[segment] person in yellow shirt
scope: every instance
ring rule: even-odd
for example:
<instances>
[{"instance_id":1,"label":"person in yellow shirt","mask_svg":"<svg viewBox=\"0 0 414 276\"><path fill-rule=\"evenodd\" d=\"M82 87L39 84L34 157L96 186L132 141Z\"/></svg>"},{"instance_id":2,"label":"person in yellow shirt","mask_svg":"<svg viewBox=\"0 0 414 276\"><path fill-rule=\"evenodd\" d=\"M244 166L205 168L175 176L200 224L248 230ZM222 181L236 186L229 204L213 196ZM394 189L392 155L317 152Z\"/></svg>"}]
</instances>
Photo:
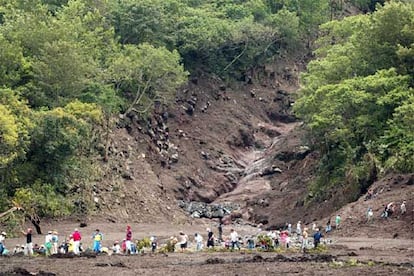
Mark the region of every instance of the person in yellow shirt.
<instances>
[{"instance_id":1,"label":"person in yellow shirt","mask_svg":"<svg viewBox=\"0 0 414 276\"><path fill-rule=\"evenodd\" d=\"M74 251L74 241L72 235L69 236L68 249L68 253L73 253Z\"/></svg>"},{"instance_id":2,"label":"person in yellow shirt","mask_svg":"<svg viewBox=\"0 0 414 276\"><path fill-rule=\"evenodd\" d=\"M92 234L93 242L93 251L97 253L99 253L101 250L101 242L103 238L103 236L99 229L96 229L93 235Z\"/></svg>"}]
</instances>

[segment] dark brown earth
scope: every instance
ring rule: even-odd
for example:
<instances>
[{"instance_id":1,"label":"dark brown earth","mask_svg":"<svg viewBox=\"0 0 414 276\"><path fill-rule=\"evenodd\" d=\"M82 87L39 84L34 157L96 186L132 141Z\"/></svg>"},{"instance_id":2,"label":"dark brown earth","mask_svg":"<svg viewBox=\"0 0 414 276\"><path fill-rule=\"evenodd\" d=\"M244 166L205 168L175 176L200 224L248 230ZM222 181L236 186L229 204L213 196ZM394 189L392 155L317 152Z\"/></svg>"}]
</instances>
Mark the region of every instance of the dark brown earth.
<instances>
[{"instance_id":1,"label":"dark brown earth","mask_svg":"<svg viewBox=\"0 0 414 276\"><path fill-rule=\"evenodd\" d=\"M114 129L109 150L109 162L101 164L105 175L92 190L99 214L112 221L156 222L157 220L177 222L186 222L188 215L178 208L177 200L205 202L209 203L232 202L240 205L239 213L245 221L273 225L304 217L303 201L307 193L307 183L311 180L318 156L310 151L303 139L303 131L300 124L292 114L291 107L298 84L298 66L291 64L302 64L298 61L266 68L265 75L256 76L251 83L238 83L228 84L218 79L203 77L193 78L186 87L177 92L176 104L164 109L159 108L146 123L135 117L119 122L119 127ZM328 215L330 211L320 213L311 208L304 214L312 220ZM284 210L289 209L289 216Z\"/></svg>"},{"instance_id":2,"label":"dark brown earth","mask_svg":"<svg viewBox=\"0 0 414 276\"><path fill-rule=\"evenodd\" d=\"M70 258L36 257L32 258L24 257L6 257L0 258L0 275L149 275L277 275L281 274L322 275L414 275L414 264L413 259L414 249L412 239L391 238L341 237L334 232L326 251L316 254L307 254L297 253L297 250L278 252L241 251L231 252L194 252L193 243L185 253L159 253L151 254L149 249L143 254L127 256L119 255L106 255ZM188 233L197 231L203 233L210 222L202 220L197 225L147 224L133 224L134 238L141 238L151 235L157 235L161 241L171 235L176 235L181 229ZM103 224L92 222L86 227L81 229L85 247L92 245L88 235L97 227L105 229L104 236L104 245L110 245L114 239L121 239L124 234L122 225L116 224ZM67 236L77 224L62 222L56 225L48 225L48 228L59 230L60 237ZM256 233L256 228L244 226L234 226L240 234ZM35 242L41 242L44 237L35 235ZM9 245L24 238L7 240ZM224 233L228 234L231 226L225 226Z\"/></svg>"},{"instance_id":3,"label":"dark brown earth","mask_svg":"<svg viewBox=\"0 0 414 276\"><path fill-rule=\"evenodd\" d=\"M194 252L194 243L190 244L188 251L184 253L161 253L151 254L147 248L144 254L128 256L97 256L69 258L48 258L39 256L32 258L12 256L0 258L0 275L45 275L41 271L61 275L184 275L270 275L277 274L324 275L349 275L353 273L360 275L412 275L414 271L414 245L411 230L411 238L385 238L388 234L366 237L372 227L379 227L384 221L376 220L369 226L361 224L359 232L355 232L344 238L342 233L348 233L347 219L345 218L343 228L339 231L334 231L327 239L333 241L327 245L327 250L313 255L299 253L295 250L276 253L254 251L230 252ZM154 224L132 223L133 239L140 239L153 235L157 236L161 244L172 235L177 236L179 231L184 231L189 234L192 242L191 233L198 232L204 235L206 227L216 227L211 221L201 219L192 224L181 225L166 223ZM104 223L97 221L88 221L88 226L79 229L83 236L83 245L86 249L92 245L90 234L97 228L103 229L104 237L103 246L110 246L114 240L119 240L123 238L125 225L117 223ZM68 236L78 224L68 221L59 221L44 225L44 229L56 229L59 233L60 240ZM260 230L256 227L241 225L226 225L222 231L227 236L231 228L235 228L241 236L253 234L257 234ZM10 248L16 244L25 242L23 237L6 240L6 245ZM40 244L44 240L44 235L34 235L34 242ZM390 219L389 223L396 222L396 218ZM25 271L33 274L24 274Z\"/></svg>"},{"instance_id":4,"label":"dark brown earth","mask_svg":"<svg viewBox=\"0 0 414 276\"><path fill-rule=\"evenodd\" d=\"M91 215L104 221L148 223L168 222L179 224L191 222L188 214L179 208L177 200L206 202L211 203L233 202L241 206L233 217L241 217L246 223L263 224L265 228L278 228L288 222L294 224L299 220L306 223L318 220L322 225L354 196L344 186L330 192L330 196L325 202L305 203L309 183L313 179L319 156L308 147L302 126L292 114L291 108L298 85L298 72L303 62L296 60L266 68L264 73L253 78L253 83L225 83L219 79L201 76L190 80L188 85L177 92L175 104L163 109L157 109L146 123L134 116L119 123L112 133L108 162L101 163L104 176L90 191L98 203ZM389 175L374 182L373 187L389 187L385 189L378 189L378 197L371 201L376 215L387 201L394 201L399 204L406 198L409 211L413 209L413 174L407 175ZM361 200L352 206L352 215L344 208L345 217L364 217L368 206ZM395 229L405 232L412 227L413 218L395 222ZM169 148L160 150L158 144L163 148L167 143ZM187 111L192 106L192 113Z\"/></svg>"}]
</instances>

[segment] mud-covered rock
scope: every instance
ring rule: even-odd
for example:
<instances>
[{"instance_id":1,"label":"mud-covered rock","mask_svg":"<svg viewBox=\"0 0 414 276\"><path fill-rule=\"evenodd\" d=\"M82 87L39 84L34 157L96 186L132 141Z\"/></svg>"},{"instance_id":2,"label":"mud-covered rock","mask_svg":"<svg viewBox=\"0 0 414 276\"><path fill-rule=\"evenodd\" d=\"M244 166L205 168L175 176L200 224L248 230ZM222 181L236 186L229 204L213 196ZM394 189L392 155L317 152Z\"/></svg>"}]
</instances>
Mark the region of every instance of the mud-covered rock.
<instances>
[{"instance_id":1,"label":"mud-covered rock","mask_svg":"<svg viewBox=\"0 0 414 276\"><path fill-rule=\"evenodd\" d=\"M202 202L198 202L194 201L190 202L182 201L182 200L178 202L178 205L188 213L194 218L223 218L226 214L230 214L234 211L239 209L238 205L233 203L215 204L210 204Z\"/></svg>"}]
</instances>

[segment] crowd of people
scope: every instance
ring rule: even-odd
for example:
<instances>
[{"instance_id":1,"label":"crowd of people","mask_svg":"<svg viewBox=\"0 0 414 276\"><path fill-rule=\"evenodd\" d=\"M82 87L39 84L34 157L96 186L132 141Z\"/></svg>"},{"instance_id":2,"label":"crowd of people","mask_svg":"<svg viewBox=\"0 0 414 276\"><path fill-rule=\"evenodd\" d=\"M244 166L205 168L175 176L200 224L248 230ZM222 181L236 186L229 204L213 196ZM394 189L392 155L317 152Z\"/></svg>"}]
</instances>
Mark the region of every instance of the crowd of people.
<instances>
[{"instance_id":1,"label":"crowd of people","mask_svg":"<svg viewBox=\"0 0 414 276\"><path fill-rule=\"evenodd\" d=\"M26 237L26 243L21 245L16 245L11 252L6 246L5 241L7 237L7 233L3 231L0 235L0 255L23 255L32 256L36 254L48 256L55 254L65 254L72 253L78 256L84 250L82 246L82 236L80 232L77 228L70 234L68 238L61 241L59 239L58 231L48 231L44 239L44 243L40 244L33 244L33 230L29 228L21 233ZM102 245L103 235L98 228L92 235L92 246L91 250L97 253L102 252ZM116 250L116 245L114 245L114 250ZM121 252L120 246L118 252ZM131 239L132 235L130 235Z\"/></svg>"},{"instance_id":2,"label":"crowd of people","mask_svg":"<svg viewBox=\"0 0 414 276\"><path fill-rule=\"evenodd\" d=\"M265 249L281 247L284 248L290 248L294 244L304 250L312 246L308 239L313 238L313 246L317 247L323 236L322 232L314 224L312 227L313 235L311 235L307 227L302 228L300 220L296 225L296 229L292 229L291 224L287 223L284 229L270 231L266 232L259 230L254 235L244 236L239 235L233 227L227 235L223 235L222 224L218 226L219 237L216 237L211 228L207 228L204 237L202 233L195 233L193 239L183 232L185 231L180 231L178 237L172 236L164 241L172 246L171 251L179 250L181 252L189 250L200 251L206 248L225 248L231 250L240 250L244 248L251 250L258 248ZM78 255L86 251L98 253L117 254L139 254L138 241L133 241L131 225L126 227L125 237L121 242L115 241L109 246L103 246L104 236L100 229L95 230L86 242L79 230L75 229L68 237L61 240L57 231L48 231L42 244L33 244L33 230L29 228L21 233L26 239L25 244L17 245L11 250L6 247L6 241L7 235L4 231L0 235L0 255L24 255L29 256L40 255L49 256L55 254L71 254ZM151 236L149 239L149 247L155 254L159 246L157 237ZM91 244L87 248L85 244Z\"/></svg>"},{"instance_id":3,"label":"crowd of people","mask_svg":"<svg viewBox=\"0 0 414 276\"><path fill-rule=\"evenodd\" d=\"M202 233L195 233L192 239L182 231L180 231L178 237L173 236L166 240L166 244L171 246L171 251L175 251L176 246L182 252L186 251L191 246L191 250L200 251L206 248L222 247L231 250L239 250L244 247L249 250L257 248L265 249L282 247L281 248L299 247L303 252L312 247L317 248L324 236L329 234L333 229L340 230L342 226L342 219L339 214L334 217L334 225L331 225L331 219L328 219L324 231L313 222L310 230L307 226L303 227L302 222L298 221L294 229L289 222L281 229L264 232L260 229L253 235L241 237L233 227L227 235L223 235L223 225L221 221L218 225L218 238L210 228L206 229L205 240ZM33 230L29 228L21 233L26 239L25 244L17 245L11 250L6 246L7 232L1 232L0 237L0 255L12 255L17 254L31 256L35 254L49 256L55 254L70 254L79 255L86 250L98 253L104 252L110 254L134 254L139 253L140 248L137 247L138 241L133 241L131 225L126 227L125 238L120 242L115 240L111 246L106 247L102 245L104 236L100 229L96 229L91 236L92 247L85 247L85 242L79 230L75 229L68 237L61 240L57 231L48 231L42 244L33 244ZM383 206L384 207L381 217L386 219L396 213L396 203L391 202ZM157 237L153 236L149 238L149 246L152 252L156 253L159 245ZM372 222L374 214L373 210L370 206L367 211L367 222ZM406 202L404 199L399 207L402 217L407 211ZM371 195L367 200L372 199Z\"/></svg>"}]
</instances>

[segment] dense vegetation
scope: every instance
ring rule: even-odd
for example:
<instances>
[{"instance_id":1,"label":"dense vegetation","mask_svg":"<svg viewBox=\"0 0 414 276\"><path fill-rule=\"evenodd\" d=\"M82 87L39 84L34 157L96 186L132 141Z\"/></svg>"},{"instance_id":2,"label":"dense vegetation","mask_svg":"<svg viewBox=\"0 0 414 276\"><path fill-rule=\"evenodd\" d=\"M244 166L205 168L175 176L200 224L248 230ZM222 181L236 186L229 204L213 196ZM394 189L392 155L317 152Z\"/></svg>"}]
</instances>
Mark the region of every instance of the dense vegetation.
<instances>
[{"instance_id":1,"label":"dense vegetation","mask_svg":"<svg viewBox=\"0 0 414 276\"><path fill-rule=\"evenodd\" d=\"M311 141L322 157L320 164L318 178L313 185L313 195L322 200L326 195L327 187L342 186L348 192L346 196L355 197L362 193L381 174L391 172L414 173L414 4L395 2L385 4L372 14L349 17L341 21L332 21L321 26L321 36L318 41L315 60L309 63L307 73L303 75L303 86L301 90L301 96L295 104L295 110L307 124Z\"/></svg>"},{"instance_id":2,"label":"dense vegetation","mask_svg":"<svg viewBox=\"0 0 414 276\"><path fill-rule=\"evenodd\" d=\"M105 133L111 128L111 118L119 113L125 117L133 114L143 117L153 109L154 103L168 105L172 101L175 90L186 81L188 76L204 72L230 80L236 80L264 65L300 51L309 52L318 33L319 25L343 14L344 0L142 0L0 0L0 138L0 210L5 210L13 204L21 205L30 217L65 215L81 209L92 196L85 191L99 178L98 153L105 159L106 151ZM412 151L412 106L413 22L412 5L392 4L375 14L350 18L340 22L334 21L324 25L317 60L309 65L309 73L305 76L303 94L297 105L297 111L309 125L314 138L327 137L314 145L325 155L321 167L321 175L329 175L338 180L350 171L359 169L358 177L362 177L370 161L401 171L413 170L407 157ZM368 11L372 10L374 5L384 1L364 0L348 1Z\"/></svg>"}]
</instances>

